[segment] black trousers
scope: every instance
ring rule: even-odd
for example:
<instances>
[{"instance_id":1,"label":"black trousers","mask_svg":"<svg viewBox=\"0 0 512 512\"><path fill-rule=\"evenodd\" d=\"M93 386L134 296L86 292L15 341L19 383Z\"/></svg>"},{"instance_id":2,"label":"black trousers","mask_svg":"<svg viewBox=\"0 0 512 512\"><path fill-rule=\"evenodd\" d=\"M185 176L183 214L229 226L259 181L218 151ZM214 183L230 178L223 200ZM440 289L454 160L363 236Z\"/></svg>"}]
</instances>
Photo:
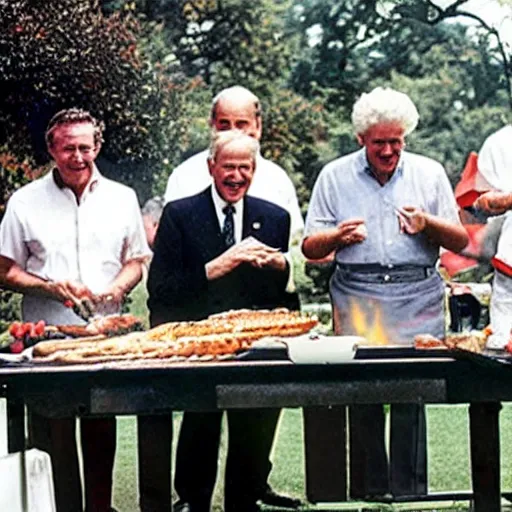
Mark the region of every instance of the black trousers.
<instances>
[{"instance_id":1,"label":"black trousers","mask_svg":"<svg viewBox=\"0 0 512 512\"><path fill-rule=\"evenodd\" d=\"M256 502L267 489L267 480L272 466L269 458L280 413L280 409L253 409L249 410L231 410L227 412L228 424L228 452L225 479L225 512L257 512ZM222 412L201 413L185 412L183 418L177 448L175 470L175 489L181 500L190 503L194 512L209 512L217 475L220 438L221 434ZM170 484L172 415L138 416L138 440L140 508L142 512L169 512L171 505L171 488Z\"/></svg>"},{"instance_id":2,"label":"black trousers","mask_svg":"<svg viewBox=\"0 0 512 512\"><path fill-rule=\"evenodd\" d=\"M82 495L76 438L76 418L57 419L44 417L29 410L29 433L31 446L50 453L57 512L78 512L82 510ZM81 442L83 463L86 512L108 512L111 506L113 471L116 443L116 418L81 418Z\"/></svg>"},{"instance_id":3,"label":"black trousers","mask_svg":"<svg viewBox=\"0 0 512 512\"><path fill-rule=\"evenodd\" d=\"M257 511L256 502L263 494L271 468L269 457L280 413L279 409L253 409L249 410L227 410L228 430L228 449L225 479L225 512ZM187 413L183 417L176 457L175 489L182 500L189 502L195 512L209 512L217 474L217 465L221 428L222 412L202 413Z\"/></svg>"},{"instance_id":4,"label":"black trousers","mask_svg":"<svg viewBox=\"0 0 512 512\"><path fill-rule=\"evenodd\" d=\"M385 448L385 417L382 405L358 405L349 407L350 435L350 494L352 498L363 498L369 495L378 495L390 492L395 496L406 496L423 495L427 493L427 454L426 423L424 406L416 404L392 404L391 409L390 457L389 464Z\"/></svg>"},{"instance_id":5,"label":"black trousers","mask_svg":"<svg viewBox=\"0 0 512 512\"><path fill-rule=\"evenodd\" d=\"M171 512L171 484L170 480L171 468L171 451L173 423L171 414L138 416L137 421L139 481L139 502L141 512Z\"/></svg>"}]
</instances>

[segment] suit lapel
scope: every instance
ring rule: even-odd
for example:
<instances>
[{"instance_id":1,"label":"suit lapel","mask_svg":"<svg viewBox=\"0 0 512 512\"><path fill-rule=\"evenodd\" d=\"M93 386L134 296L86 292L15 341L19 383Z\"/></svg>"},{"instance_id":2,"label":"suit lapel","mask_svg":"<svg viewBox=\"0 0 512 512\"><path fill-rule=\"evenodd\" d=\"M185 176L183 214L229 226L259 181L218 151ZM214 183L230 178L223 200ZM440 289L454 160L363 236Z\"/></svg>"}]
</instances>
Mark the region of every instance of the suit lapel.
<instances>
[{"instance_id":1,"label":"suit lapel","mask_svg":"<svg viewBox=\"0 0 512 512\"><path fill-rule=\"evenodd\" d=\"M250 196L245 196L244 201L244 209L243 222L242 239L251 236L259 239L258 235L264 226L264 216L257 205Z\"/></svg>"},{"instance_id":2,"label":"suit lapel","mask_svg":"<svg viewBox=\"0 0 512 512\"><path fill-rule=\"evenodd\" d=\"M208 187L201 195L197 204L196 218L197 230L200 234L201 238L201 245L211 251L215 254L219 254L225 251L225 245L221 235L221 232L217 216L211 194L211 187Z\"/></svg>"}]
</instances>

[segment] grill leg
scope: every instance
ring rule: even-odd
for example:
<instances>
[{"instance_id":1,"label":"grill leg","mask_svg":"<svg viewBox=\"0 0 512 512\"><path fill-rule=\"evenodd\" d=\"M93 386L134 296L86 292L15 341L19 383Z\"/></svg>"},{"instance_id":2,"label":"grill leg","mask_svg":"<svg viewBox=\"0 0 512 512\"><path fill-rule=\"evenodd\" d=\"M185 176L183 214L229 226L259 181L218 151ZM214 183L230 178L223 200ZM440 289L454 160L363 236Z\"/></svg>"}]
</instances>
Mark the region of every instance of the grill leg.
<instances>
[{"instance_id":1,"label":"grill leg","mask_svg":"<svg viewBox=\"0 0 512 512\"><path fill-rule=\"evenodd\" d=\"M347 500L347 475L346 462L347 458L346 443L346 407L308 407L303 409L305 446L306 484L306 494L309 501L313 503L318 502L338 502Z\"/></svg>"},{"instance_id":2,"label":"grill leg","mask_svg":"<svg viewBox=\"0 0 512 512\"><path fill-rule=\"evenodd\" d=\"M8 397L7 402L7 423L8 445L8 453L15 453L25 450L25 427L24 408L24 404L22 401L14 399Z\"/></svg>"},{"instance_id":3,"label":"grill leg","mask_svg":"<svg viewBox=\"0 0 512 512\"><path fill-rule=\"evenodd\" d=\"M474 512L497 512L501 511L500 482L500 456L499 433L499 412L501 408L501 403L472 403L469 408L472 479L474 498Z\"/></svg>"}]
</instances>

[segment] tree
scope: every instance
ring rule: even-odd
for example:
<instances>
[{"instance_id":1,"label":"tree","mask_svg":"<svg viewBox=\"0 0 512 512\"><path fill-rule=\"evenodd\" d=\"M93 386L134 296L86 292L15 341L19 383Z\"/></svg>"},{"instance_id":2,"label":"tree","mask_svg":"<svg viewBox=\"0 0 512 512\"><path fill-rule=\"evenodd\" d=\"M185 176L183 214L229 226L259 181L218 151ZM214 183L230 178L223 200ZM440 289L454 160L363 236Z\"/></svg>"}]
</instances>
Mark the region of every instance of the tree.
<instances>
[{"instance_id":1,"label":"tree","mask_svg":"<svg viewBox=\"0 0 512 512\"><path fill-rule=\"evenodd\" d=\"M257 77L266 82L282 78L284 72L288 67L290 56L288 42L284 39L283 24L284 13L290 8L291 0L256 0L252 2L242 2L235 0L162 0L158 1L140 0L136 3L138 12L144 15L150 21L164 26L165 59L169 72L180 70L190 77L200 76L208 85L214 84L218 87L227 80L247 83ZM111 10L113 5L119 7L119 2L104 2L104 9Z\"/></svg>"},{"instance_id":2,"label":"tree","mask_svg":"<svg viewBox=\"0 0 512 512\"><path fill-rule=\"evenodd\" d=\"M61 108L76 106L84 108L105 121L107 126L106 139L102 152L107 174L115 173L116 178L138 188L142 198L150 196L154 169L163 166L164 157L173 151L174 143L173 132L177 118L179 96L169 80L158 75L150 62L141 54L137 41L140 24L128 9L105 17L94 0L56 0L44 5L34 0L0 0L0 83L3 93L0 103L0 146L10 159L33 169L48 162L44 139L44 129L50 117ZM13 179L0 200L3 204L11 189L32 176L21 176L18 168ZM10 169L3 167L4 176Z\"/></svg>"},{"instance_id":3,"label":"tree","mask_svg":"<svg viewBox=\"0 0 512 512\"><path fill-rule=\"evenodd\" d=\"M141 50L138 41L142 27L129 8L104 17L96 1L82 0L55 0L45 3L34 0L0 0L0 85L2 92L0 99L0 220L8 198L15 189L47 171L48 161L44 139L45 128L51 116L60 109L73 106L81 107L107 122L106 140L98 163L102 172L135 188L142 202L153 193L153 184L165 171L167 157L178 152L180 129L181 91L187 84L174 82L159 73ZM10 293L0 292L1 318L9 322L18 314L16 300Z\"/></svg>"}]
</instances>

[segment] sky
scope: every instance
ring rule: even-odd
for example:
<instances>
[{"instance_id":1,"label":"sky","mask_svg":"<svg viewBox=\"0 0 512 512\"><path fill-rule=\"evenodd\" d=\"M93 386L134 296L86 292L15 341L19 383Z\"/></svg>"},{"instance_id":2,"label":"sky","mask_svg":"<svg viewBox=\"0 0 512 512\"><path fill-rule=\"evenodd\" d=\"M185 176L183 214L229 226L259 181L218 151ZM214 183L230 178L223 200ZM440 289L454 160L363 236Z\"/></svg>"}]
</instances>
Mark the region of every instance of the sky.
<instances>
[{"instance_id":1,"label":"sky","mask_svg":"<svg viewBox=\"0 0 512 512\"><path fill-rule=\"evenodd\" d=\"M498 30L503 41L512 49L512 1L506 2L500 2L497 0L470 0L459 9L466 10L479 16L487 23ZM435 3L442 7L453 3L453 0L438 0ZM462 21L462 18L457 18L457 21Z\"/></svg>"}]
</instances>

